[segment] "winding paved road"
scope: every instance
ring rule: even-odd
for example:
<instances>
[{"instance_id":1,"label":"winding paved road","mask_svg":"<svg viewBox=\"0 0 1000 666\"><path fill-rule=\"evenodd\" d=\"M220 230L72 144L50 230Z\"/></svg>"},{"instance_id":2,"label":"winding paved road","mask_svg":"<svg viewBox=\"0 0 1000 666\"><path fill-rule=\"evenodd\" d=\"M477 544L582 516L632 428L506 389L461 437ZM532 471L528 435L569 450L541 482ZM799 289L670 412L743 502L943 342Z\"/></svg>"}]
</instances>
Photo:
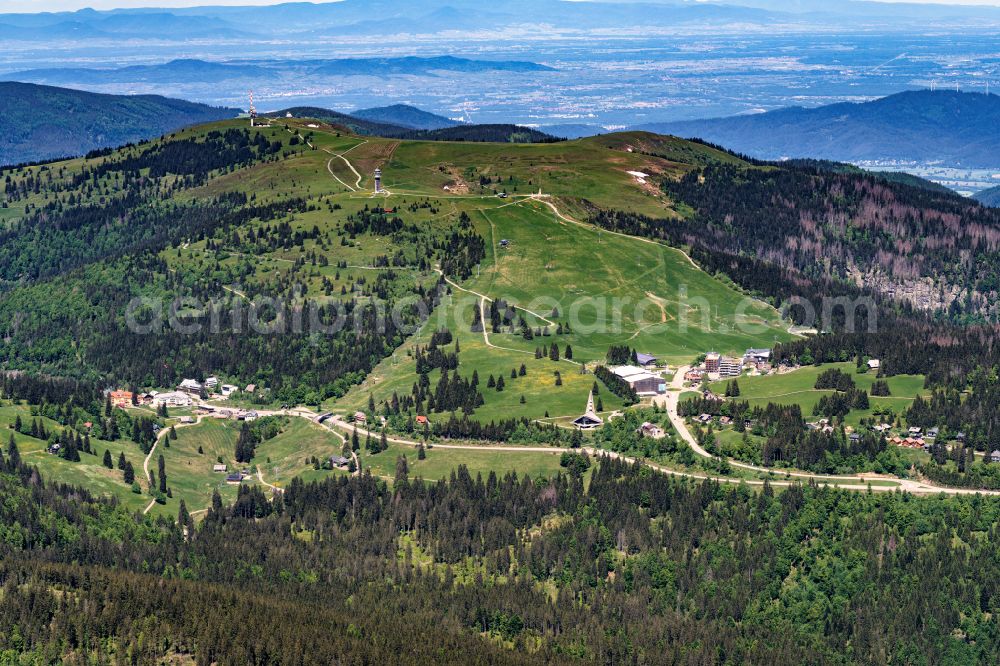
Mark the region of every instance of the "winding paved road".
<instances>
[{"instance_id":1,"label":"winding paved road","mask_svg":"<svg viewBox=\"0 0 1000 666\"><path fill-rule=\"evenodd\" d=\"M783 470L758 466L729 458L724 458L731 466L760 473L779 474L805 480L816 479L822 480L827 479L869 479L873 481L889 481L898 485L872 487L872 490L903 490L916 494L973 494L1000 495L1000 491L942 487L911 479L904 479L890 475L867 473L858 474L847 477L835 475L822 475L799 471ZM678 368L665 396L658 403L664 406L673 427L697 455L707 458L717 458L699 444L688 428L684 419L679 415L678 408L680 396L684 389L684 374L690 369L689 365ZM840 488L857 489L857 485L835 484ZM861 489L868 489L865 484ZM774 486L778 482L771 482Z\"/></svg>"}]
</instances>

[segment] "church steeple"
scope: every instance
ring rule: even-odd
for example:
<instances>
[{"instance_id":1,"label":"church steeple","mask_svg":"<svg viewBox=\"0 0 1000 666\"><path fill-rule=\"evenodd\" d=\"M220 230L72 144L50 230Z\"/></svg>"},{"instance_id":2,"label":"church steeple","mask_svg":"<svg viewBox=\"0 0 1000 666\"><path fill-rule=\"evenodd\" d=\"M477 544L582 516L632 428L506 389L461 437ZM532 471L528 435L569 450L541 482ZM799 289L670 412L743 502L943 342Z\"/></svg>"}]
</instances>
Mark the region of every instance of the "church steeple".
<instances>
[{"instance_id":1,"label":"church steeple","mask_svg":"<svg viewBox=\"0 0 1000 666\"><path fill-rule=\"evenodd\" d=\"M573 421L573 424L580 429L589 429L596 428L603 425L603 420L596 414L594 402L593 391L591 390L588 399L586 410L584 414Z\"/></svg>"}]
</instances>

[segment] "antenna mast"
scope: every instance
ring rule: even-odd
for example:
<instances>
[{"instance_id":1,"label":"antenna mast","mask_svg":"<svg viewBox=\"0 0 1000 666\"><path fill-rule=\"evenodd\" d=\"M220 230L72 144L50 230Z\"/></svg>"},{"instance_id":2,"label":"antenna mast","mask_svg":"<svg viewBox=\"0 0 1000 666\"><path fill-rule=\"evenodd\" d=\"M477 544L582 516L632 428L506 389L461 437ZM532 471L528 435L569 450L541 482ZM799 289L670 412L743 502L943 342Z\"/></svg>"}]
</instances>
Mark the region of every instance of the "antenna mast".
<instances>
[{"instance_id":1,"label":"antenna mast","mask_svg":"<svg viewBox=\"0 0 1000 666\"><path fill-rule=\"evenodd\" d=\"M248 113L250 120L250 126L253 127L255 126L255 120L257 116L256 111L254 104L253 92L251 89L249 92L249 104Z\"/></svg>"}]
</instances>

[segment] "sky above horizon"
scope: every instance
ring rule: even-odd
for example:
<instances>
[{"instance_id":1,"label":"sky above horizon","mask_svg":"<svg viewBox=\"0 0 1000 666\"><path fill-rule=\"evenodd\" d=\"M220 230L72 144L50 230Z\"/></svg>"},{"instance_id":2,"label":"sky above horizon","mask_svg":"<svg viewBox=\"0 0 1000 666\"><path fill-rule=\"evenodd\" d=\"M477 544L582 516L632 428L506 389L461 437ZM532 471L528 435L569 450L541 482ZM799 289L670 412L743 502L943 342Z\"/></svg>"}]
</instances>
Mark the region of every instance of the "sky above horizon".
<instances>
[{"instance_id":1,"label":"sky above horizon","mask_svg":"<svg viewBox=\"0 0 1000 666\"><path fill-rule=\"evenodd\" d=\"M121 8L152 7L186 7L212 5L233 5L237 6L282 4L291 0L116 0L0 0L0 12L22 12L26 13L72 11L87 8L102 10ZM1000 6L1000 0L872 0L878 2L915 2L927 4L956 5L975 5ZM728 0L729 4L741 4L739 0ZM712 0L726 5L727 0Z\"/></svg>"}]
</instances>

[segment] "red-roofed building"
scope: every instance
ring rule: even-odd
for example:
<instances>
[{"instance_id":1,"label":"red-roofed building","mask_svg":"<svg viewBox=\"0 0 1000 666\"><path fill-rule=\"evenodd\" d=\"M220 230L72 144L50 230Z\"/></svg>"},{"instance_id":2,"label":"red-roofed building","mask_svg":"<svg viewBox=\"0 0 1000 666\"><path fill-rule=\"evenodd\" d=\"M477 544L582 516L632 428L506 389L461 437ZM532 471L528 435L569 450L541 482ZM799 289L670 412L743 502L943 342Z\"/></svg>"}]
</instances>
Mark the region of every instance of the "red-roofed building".
<instances>
[{"instance_id":1,"label":"red-roofed building","mask_svg":"<svg viewBox=\"0 0 1000 666\"><path fill-rule=\"evenodd\" d=\"M133 403L133 393L129 391L112 391L110 395L111 404L115 407L122 408L132 407Z\"/></svg>"}]
</instances>

